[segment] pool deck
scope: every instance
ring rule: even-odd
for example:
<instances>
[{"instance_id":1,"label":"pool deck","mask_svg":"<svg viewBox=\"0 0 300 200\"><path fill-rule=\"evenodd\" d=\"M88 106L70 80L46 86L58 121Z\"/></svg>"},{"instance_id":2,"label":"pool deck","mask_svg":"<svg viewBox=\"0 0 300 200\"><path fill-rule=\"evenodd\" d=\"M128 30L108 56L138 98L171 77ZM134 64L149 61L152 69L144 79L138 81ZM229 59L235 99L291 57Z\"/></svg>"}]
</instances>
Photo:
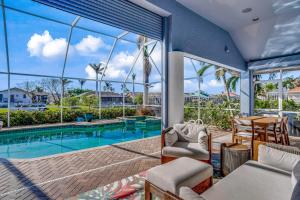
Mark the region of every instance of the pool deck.
<instances>
[{"instance_id":1,"label":"pool deck","mask_svg":"<svg viewBox=\"0 0 300 200\"><path fill-rule=\"evenodd\" d=\"M85 192L135 174L146 170L160 164L160 137L151 137L153 138L144 139L107 146L94 148L85 150L36 159L18 160L12 160L0 159L0 199L63 199L74 196L80 193ZM212 143L215 152L217 147L221 141L230 139L229 132L211 129L212 136L217 141Z\"/></svg>"}]
</instances>

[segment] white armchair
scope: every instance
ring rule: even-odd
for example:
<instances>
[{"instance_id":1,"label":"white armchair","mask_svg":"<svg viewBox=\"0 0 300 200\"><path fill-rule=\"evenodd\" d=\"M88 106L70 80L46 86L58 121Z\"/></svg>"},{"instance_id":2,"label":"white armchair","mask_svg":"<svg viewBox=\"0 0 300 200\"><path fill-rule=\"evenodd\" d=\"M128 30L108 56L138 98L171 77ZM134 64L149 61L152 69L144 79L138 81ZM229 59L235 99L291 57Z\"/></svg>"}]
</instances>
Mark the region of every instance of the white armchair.
<instances>
[{"instance_id":1,"label":"white armchair","mask_svg":"<svg viewBox=\"0 0 300 200\"><path fill-rule=\"evenodd\" d=\"M177 158L182 157L188 157L203 161L209 163L211 162L211 135L207 131L207 130L203 124L195 123L188 123L184 124L175 124L174 127L166 129L162 133L161 163L166 163Z\"/></svg>"}]
</instances>

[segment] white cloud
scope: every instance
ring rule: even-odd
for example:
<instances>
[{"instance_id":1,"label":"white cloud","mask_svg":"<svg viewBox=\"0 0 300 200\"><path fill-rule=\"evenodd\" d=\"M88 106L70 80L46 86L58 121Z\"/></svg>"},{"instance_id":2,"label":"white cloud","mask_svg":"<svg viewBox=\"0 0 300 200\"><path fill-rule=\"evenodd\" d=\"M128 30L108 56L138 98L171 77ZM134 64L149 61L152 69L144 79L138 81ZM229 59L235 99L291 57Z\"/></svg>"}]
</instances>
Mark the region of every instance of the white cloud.
<instances>
[{"instance_id":1,"label":"white cloud","mask_svg":"<svg viewBox=\"0 0 300 200\"><path fill-rule=\"evenodd\" d=\"M212 87L223 87L223 83L219 81L215 80L210 80L208 83L209 86Z\"/></svg>"},{"instance_id":2,"label":"white cloud","mask_svg":"<svg viewBox=\"0 0 300 200\"><path fill-rule=\"evenodd\" d=\"M91 35L88 35L88 36L82 39L79 43L75 45L76 50L80 53L84 54L89 53L93 53L97 52L100 48L105 47L106 49L107 45L104 42L100 37L95 37Z\"/></svg>"},{"instance_id":3,"label":"white cloud","mask_svg":"<svg viewBox=\"0 0 300 200\"><path fill-rule=\"evenodd\" d=\"M87 65L85 69L86 75L87 73L87 78L91 79L95 79L96 78L96 74L95 71L91 66Z\"/></svg>"},{"instance_id":4,"label":"white cloud","mask_svg":"<svg viewBox=\"0 0 300 200\"><path fill-rule=\"evenodd\" d=\"M31 37L27 44L27 49L30 54L30 56L40 57L51 58L58 56L65 55L67 44L66 38L56 38L54 39L51 35L48 30L45 30L42 34L34 33ZM82 38L82 39L79 43L72 45L69 46L69 53L76 53L76 52L82 55L85 55L92 56L91 53L95 53L101 48L110 48L110 46L106 44L105 43L100 37L95 37L91 35L87 35L86 37Z\"/></svg>"},{"instance_id":5,"label":"white cloud","mask_svg":"<svg viewBox=\"0 0 300 200\"><path fill-rule=\"evenodd\" d=\"M45 57L47 58L59 56L64 54L66 50L67 44L66 39L64 38L53 39L49 32L50 31L45 30L41 35L36 33L33 35L31 37L27 44L27 49L29 52L31 57L32 56L40 57Z\"/></svg>"},{"instance_id":6,"label":"white cloud","mask_svg":"<svg viewBox=\"0 0 300 200\"><path fill-rule=\"evenodd\" d=\"M161 83L157 83L152 85L153 87L150 88L149 91L152 92L161 92Z\"/></svg>"},{"instance_id":7,"label":"white cloud","mask_svg":"<svg viewBox=\"0 0 300 200\"><path fill-rule=\"evenodd\" d=\"M107 68L105 74L105 79L111 79L115 80L116 79L120 80L124 80L127 74L126 72L129 71L129 70L133 63L135 57L134 54L130 54L127 52L120 52L114 56L111 60L110 63ZM85 71L88 77L89 78L94 79L96 76L95 72L90 66L86 66Z\"/></svg>"},{"instance_id":8,"label":"white cloud","mask_svg":"<svg viewBox=\"0 0 300 200\"><path fill-rule=\"evenodd\" d=\"M198 90L198 85L196 81L188 80L184 80L184 92L194 92Z\"/></svg>"}]
</instances>

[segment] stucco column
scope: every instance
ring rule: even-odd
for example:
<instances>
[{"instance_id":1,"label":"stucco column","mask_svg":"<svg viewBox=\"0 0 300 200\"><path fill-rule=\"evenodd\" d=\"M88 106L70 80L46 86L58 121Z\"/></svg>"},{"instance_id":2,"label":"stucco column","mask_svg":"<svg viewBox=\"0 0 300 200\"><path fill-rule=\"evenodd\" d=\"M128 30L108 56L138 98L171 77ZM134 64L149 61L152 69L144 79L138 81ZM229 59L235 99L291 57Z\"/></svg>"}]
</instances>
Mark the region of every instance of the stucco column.
<instances>
[{"instance_id":1,"label":"stucco column","mask_svg":"<svg viewBox=\"0 0 300 200\"><path fill-rule=\"evenodd\" d=\"M240 110L241 114L250 115L252 115L254 110L254 100L253 89L252 75L252 71L248 70L247 71L241 72L241 79L240 98Z\"/></svg>"},{"instance_id":2,"label":"stucco column","mask_svg":"<svg viewBox=\"0 0 300 200\"><path fill-rule=\"evenodd\" d=\"M171 52L169 53L168 82L168 126L172 126L176 123L182 123L184 120L184 57L182 52Z\"/></svg>"}]
</instances>

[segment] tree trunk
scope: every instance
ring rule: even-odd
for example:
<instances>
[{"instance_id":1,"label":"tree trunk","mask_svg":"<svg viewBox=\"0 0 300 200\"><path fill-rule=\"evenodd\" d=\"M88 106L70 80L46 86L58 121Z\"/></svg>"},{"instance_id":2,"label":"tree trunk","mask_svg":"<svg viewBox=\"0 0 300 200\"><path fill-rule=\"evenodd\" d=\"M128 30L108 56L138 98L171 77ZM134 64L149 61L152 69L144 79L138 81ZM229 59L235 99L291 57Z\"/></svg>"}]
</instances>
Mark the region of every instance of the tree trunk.
<instances>
[{"instance_id":1,"label":"tree trunk","mask_svg":"<svg viewBox=\"0 0 300 200\"><path fill-rule=\"evenodd\" d=\"M99 90L98 85L98 73L96 71L96 91L95 94L97 98L98 96L98 88Z\"/></svg>"},{"instance_id":2,"label":"tree trunk","mask_svg":"<svg viewBox=\"0 0 300 200\"><path fill-rule=\"evenodd\" d=\"M133 94L133 104L135 104L135 82L133 80L133 90L132 88Z\"/></svg>"},{"instance_id":3,"label":"tree trunk","mask_svg":"<svg viewBox=\"0 0 300 200\"><path fill-rule=\"evenodd\" d=\"M225 87L224 87L226 95L226 96L228 103L228 107L230 110L230 115L233 116L233 111L232 113L230 102L231 102L230 98L230 94L229 90L227 86L227 81L225 75L222 76L222 77Z\"/></svg>"}]
</instances>

